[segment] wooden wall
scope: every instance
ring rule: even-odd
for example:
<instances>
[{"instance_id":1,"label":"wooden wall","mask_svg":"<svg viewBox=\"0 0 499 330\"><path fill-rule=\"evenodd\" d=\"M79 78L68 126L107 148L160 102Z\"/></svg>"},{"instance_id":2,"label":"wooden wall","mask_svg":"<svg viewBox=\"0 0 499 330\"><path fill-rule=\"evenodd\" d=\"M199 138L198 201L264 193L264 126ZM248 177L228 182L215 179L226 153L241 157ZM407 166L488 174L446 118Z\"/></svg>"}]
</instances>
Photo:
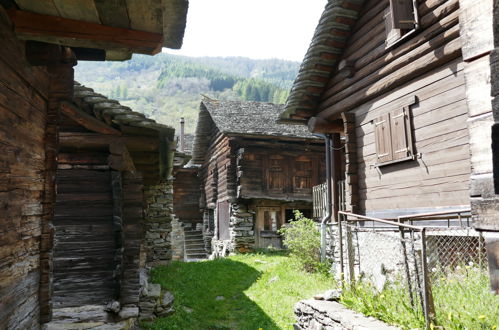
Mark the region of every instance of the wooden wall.
<instances>
[{"instance_id":1,"label":"wooden wall","mask_svg":"<svg viewBox=\"0 0 499 330\"><path fill-rule=\"evenodd\" d=\"M235 161L236 155L231 150L230 141L229 137L218 132L214 131L208 150L205 155L205 161L200 171L204 185L204 192L206 203L208 208L214 208L217 201L220 202L236 197Z\"/></svg>"},{"instance_id":2,"label":"wooden wall","mask_svg":"<svg viewBox=\"0 0 499 330\"><path fill-rule=\"evenodd\" d=\"M237 153L237 170L238 198L259 198L289 200L299 200L312 201L312 187L324 182L324 150L320 141L316 144L307 146L307 142L303 141L296 143L280 141L270 138L258 141L247 140L240 138L235 143L238 148L232 152Z\"/></svg>"},{"instance_id":3,"label":"wooden wall","mask_svg":"<svg viewBox=\"0 0 499 330\"><path fill-rule=\"evenodd\" d=\"M25 61L24 44L13 36L9 21L2 6L0 6L0 38L1 42L0 53L0 329L37 329L39 320L40 242L42 231L42 219L47 211L43 206L43 195L45 179L45 140L47 121L47 111L49 80L48 72L44 69L30 67Z\"/></svg>"},{"instance_id":4,"label":"wooden wall","mask_svg":"<svg viewBox=\"0 0 499 330\"><path fill-rule=\"evenodd\" d=\"M324 117L342 108L355 115L355 146L358 156L349 165L357 171L348 175L354 176L358 186L358 211L381 216L388 210L424 210L442 207L469 205L468 191L470 170L466 96L458 21L458 0L418 0L418 10L421 22L421 30L406 41L389 49L385 48L385 26L383 16L389 5L388 1L369 0L344 53L344 59L354 62L355 74L349 79L338 75L331 79L320 106ZM375 139L372 120L402 106L408 97L416 97L418 101L412 108L413 139L416 153L421 155L420 159L402 162L377 168L376 161Z\"/></svg>"},{"instance_id":5,"label":"wooden wall","mask_svg":"<svg viewBox=\"0 0 499 330\"><path fill-rule=\"evenodd\" d=\"M179 169L175 175L175 178L173 184L173 209L175 216L179 218L179 220L185 223L202 223L203 219L203 216L200 210L201 184L198 175L197 167L192 169Z\"/></svg>"}]
</instances>

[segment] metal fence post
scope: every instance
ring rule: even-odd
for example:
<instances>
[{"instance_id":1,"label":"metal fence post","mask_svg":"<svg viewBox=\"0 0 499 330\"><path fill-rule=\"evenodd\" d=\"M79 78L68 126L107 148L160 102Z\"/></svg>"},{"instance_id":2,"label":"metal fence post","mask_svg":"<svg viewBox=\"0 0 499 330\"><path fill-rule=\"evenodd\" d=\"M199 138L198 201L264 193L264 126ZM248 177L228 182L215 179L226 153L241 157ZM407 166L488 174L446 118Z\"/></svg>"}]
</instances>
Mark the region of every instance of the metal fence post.
<instances>
[{"instance_id":1,"label":"metal fence post","mask_svg":"<svg viewBox=\"0 0 499 330\"><path fill-rule=\"evenodd\" d=\"M348 269L348 274L349 280L351 285L353 285L355 280L354 271L354 263L355 255L353 245L352 230L349 225L346 228L346 241L347 247Z\"/></svg>"},{"instance_id":2,"label":"metal fence post","mask_svg":"<svg viewBox=\"0 0 499 330\"><path fill-rule=\"evenodd\" d=\"M338 221L338 236L339 244L340 264L340 280L342 284L343 286L344 284L344 267L343 248L343 234L342 230L343 224L344 218L343 220L343 215L339 214Z\"/></svg>"},{"instance_id":3,"label":"metal fence post","mask_svg":"<svg viewBox=\"0 0 499 330\"><path fill-rule=\"evenodd\" d=\"M422 261L423 283L424 314L426 329L430 329L430 325L432 321L435 317L435 312L433 298L429 276L427 260L427 255L426 232L426 228L423 227L421 231L422 254L421 255Z\"/></svg>"}]
</instances>

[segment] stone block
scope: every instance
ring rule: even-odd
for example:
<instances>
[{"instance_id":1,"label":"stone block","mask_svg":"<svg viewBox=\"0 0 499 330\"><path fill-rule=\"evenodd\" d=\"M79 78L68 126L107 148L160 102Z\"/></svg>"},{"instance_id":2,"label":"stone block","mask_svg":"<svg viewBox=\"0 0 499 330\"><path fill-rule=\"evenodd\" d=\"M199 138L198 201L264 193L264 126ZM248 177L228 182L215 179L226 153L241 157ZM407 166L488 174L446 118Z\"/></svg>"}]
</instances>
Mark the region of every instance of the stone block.
<instances>
[{"instance_id":1,"label":"stone block","mask_svg":"<svg viewBox=\"0 0 499 330\"><path fill-rule=\"evenodd\" d=\"M139 308L135 306L131 307L123 307L119 313L119 317L122 319L134 318L138 317L139 313Z\"/></svg>"},{"instance_id":2,"label":"stone block","mask_svg":"<svg viewBox=\"0 0 499 330\"><path fill-rule=\"evenodd\" d=\"M147 297L155 298L159 298L161 293L161 288L160 284L153 284L149 283L148 291L147 293Z\"/></svg>"}]
</instances>

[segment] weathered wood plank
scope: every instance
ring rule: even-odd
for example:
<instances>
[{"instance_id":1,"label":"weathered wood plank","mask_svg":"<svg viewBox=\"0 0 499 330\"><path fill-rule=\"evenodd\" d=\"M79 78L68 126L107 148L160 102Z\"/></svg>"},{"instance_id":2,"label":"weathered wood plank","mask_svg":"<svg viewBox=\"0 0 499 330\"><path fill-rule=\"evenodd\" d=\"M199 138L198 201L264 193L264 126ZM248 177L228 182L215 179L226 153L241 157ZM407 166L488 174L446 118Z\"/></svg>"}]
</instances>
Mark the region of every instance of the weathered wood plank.
<instances>
[{"instance_id":1,"label":"weathered wood plank","mask_svg":"<svg viewBox=\"0 0 499 330\"><path fill-rule=\"evenodd\" d=\"M99 24L85 22L76 20L61 18L54 19L53 16L42 15L18 10L9 10L9 15L15 26L15 32L19 37L46 42L56 42L61 40L65 46L92 48L123 48L130 49L138 53L153 55L161 51L163 39L162 34L111 27Z\"/></svg>"},{"instance_id":2,"label":"weathered wood plank","mask_svg":"<svg viewBox=\"0 0 499 330\"><path fill-rule=\"evenodd\" d=\"M102 24L115 27L130 29L130 20L129 18L125 0L94 0L99 16L100 20Z\"/></svg>"},{"instance_id":3,"label":"weathered wood plank","mask_svg":"<svg viewBox=\"0 0 499 330\"><path fill-rule=\"evenodd\" d=\"M161 33L163 32L163 14L161 0L126 0L127 7L131 25L132 29L142 31Z\"/></svg>"},{"instance_id":4,"label":"weathered wood plank","mask_svg":"<svg viewBox=\"0 0 499 330\"><path fill-rule=\"evenodd\" d=\"M100 21L98 12L94 2L94 0L78 0L76 3L64 0L52 0L58 11L61 17L93 23L101 23Z\"/></svg>"},{"instance_id":5,"label":"weathered wood plank","mask_svg":"<svg viewBox=\"0 0 499 330\"><path fill-rule=\"evenodd\" d=\"M68 102L64 101L60 103L61 112L73 120L91 131L103 134L116 135L121 135L120 131L111 127L94 117L81 110L75 105Z\"/></svg>"}]
</instances>

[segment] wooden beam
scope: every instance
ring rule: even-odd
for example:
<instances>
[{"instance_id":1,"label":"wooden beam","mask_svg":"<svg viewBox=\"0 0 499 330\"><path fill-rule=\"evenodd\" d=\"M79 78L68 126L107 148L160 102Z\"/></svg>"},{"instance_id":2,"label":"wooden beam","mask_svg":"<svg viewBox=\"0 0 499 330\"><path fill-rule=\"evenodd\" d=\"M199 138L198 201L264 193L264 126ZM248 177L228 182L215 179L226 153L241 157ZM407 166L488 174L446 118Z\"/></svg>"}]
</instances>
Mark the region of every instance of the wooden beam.
<instances>
[{"instance_id":1,"label":"wooden beam","mask_svg":"<svg viewBox=\"0 0 499 330\"><path fill-rule=\"evenodd\" d=\"M128 171L133 173L137 172L132 158L125 144L121 141L114 141L109 145L109 149L111 154L108 158L108 165L113 169L121 171Z\"/></svg>"},{"instance_id":2,"label":"wooden beam","mask_svg":"<svg viewBox=\"0 0 499 330\"><path fill-rule=\"evenodd\" d=\"M110 135L121 135L121 132L109 126L103 122L81 110L75 105L69 102L63 101L60 105L61 112L86 128L92 131L103 134Z\"/></svg>"},{"instance_id":3,"label":"wooden beam","mask_svg":"<svg viewBox=\"0 0 499 330\"><path fill-rule=\"evenodd\" d=\"M39 14L19 10L9 9L8 13L15 27L15 32L19 37L30 40L42 40L46 37L50 40L60 40L65 46L88 47L88 41L94 42L97 48L125 48L133 50L134 52L152 55L160 53L163 42L163 38L162 34L146 32L108 26L59 17Z\"/></svg>"},{"instance_id":4,"label":"wooden beam","mask_svg":"<svg viewBox=\"0 0 499 330\"><path fill-rule=\"evenodd\" d=\"M72 49L78 61L105 61L106 59L106 53L105 51L101 49L97 49L80 47L72 47Z\"/></svg>"},{"instance_id":5,"label":"wooden beam","mask_svg":"<svg viewBox=\"0 0 499 330\"><path fill-rule=\"evenodd\" d=\"M319 133L323 134L334 133L342 133L344 130L343 122L340 120L329 121L325 119L318 117L311 117L308 121L308 128L311 133Z\"/></svg>"},{"instance_id":6,"label":"wooden beam","mask_svg":"<svg viewBox=\"0 0 499 330\"><path fill-rule=\"evenodd\" d=\"M158 151L159 145L158 138L148 137L106 135L93 133L69 132L59 132L59 141L61 146L70 148L81 149L91 149L107 147L112 143L118 141L123 141L127 147L129 151Z\"/></svg>"},{"instance_id":7,"label":"wooden beam","mask_svg":"<svg viewBox=\"0 0 499 330\"><path fill-rule=\"evenodd\" d=\"M42 66L57 65L61 63L62 55L62 48L60 45L45 43L37 41L27 41L25 45L26 58L28 62L32 66Z\"/></svg>"}]
</instances>

